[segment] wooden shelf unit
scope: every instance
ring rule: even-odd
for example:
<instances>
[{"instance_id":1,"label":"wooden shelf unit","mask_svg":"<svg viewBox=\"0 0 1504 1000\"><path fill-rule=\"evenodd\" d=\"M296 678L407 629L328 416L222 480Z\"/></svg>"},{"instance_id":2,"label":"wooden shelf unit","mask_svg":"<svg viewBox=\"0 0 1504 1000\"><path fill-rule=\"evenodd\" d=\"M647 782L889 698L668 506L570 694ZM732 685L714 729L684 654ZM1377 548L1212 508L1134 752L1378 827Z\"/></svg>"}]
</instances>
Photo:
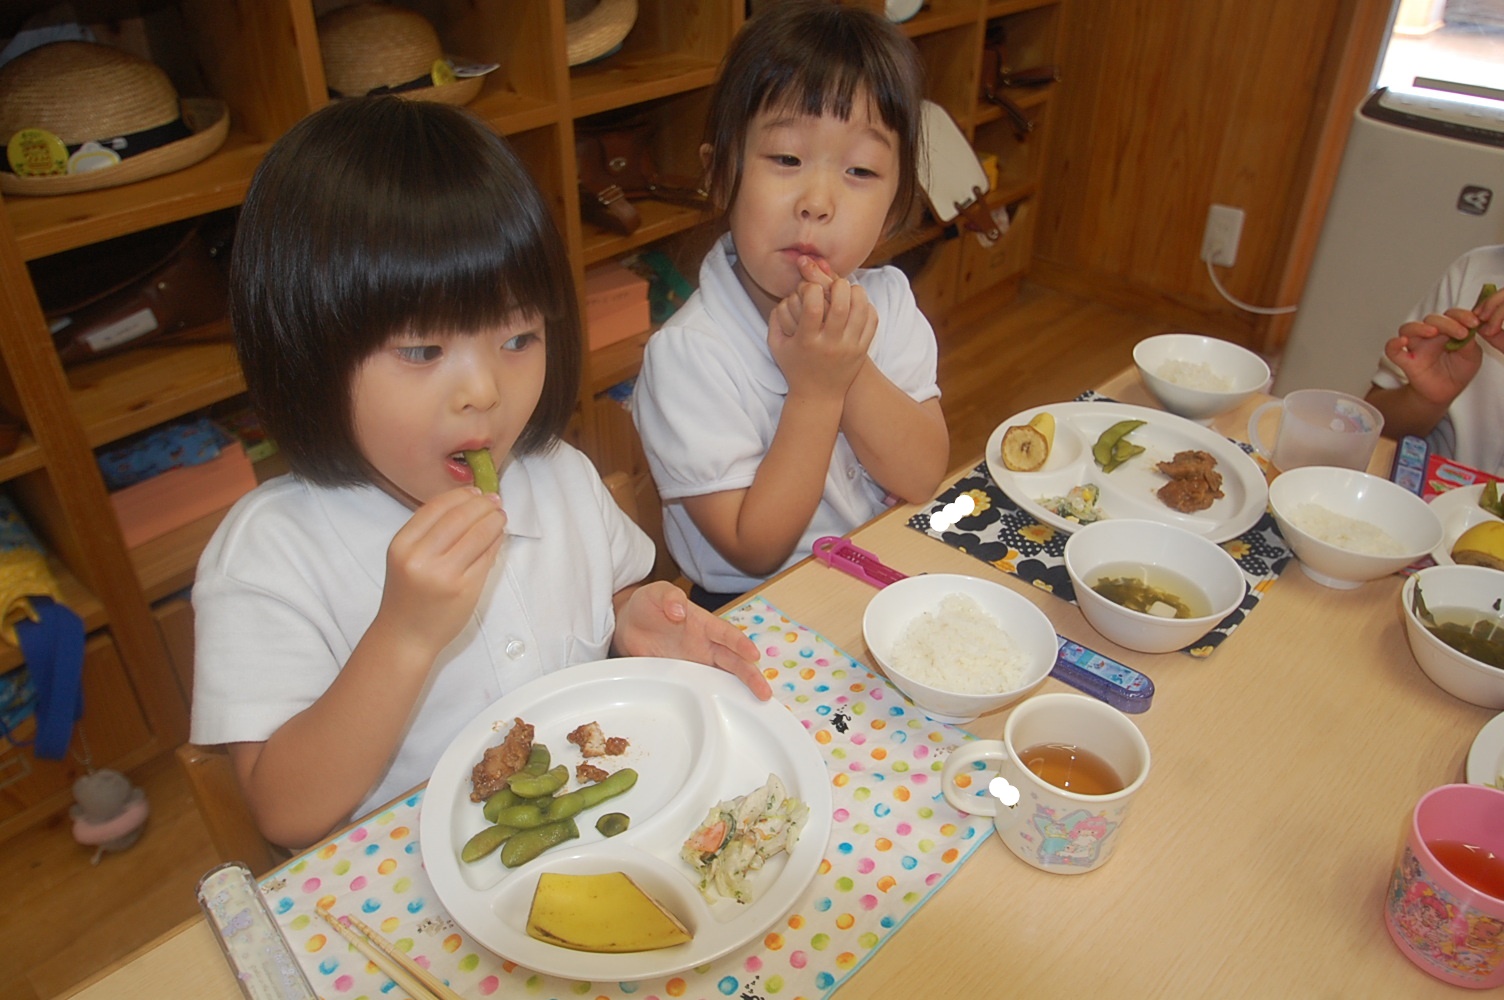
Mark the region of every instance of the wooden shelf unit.
<instances>
[{"instance_id":1,"label":"wooden shelf unit","mask_svg":"<svg viewBox=\"0 0 1504 1000\"><path fill-rule=\"evenodd\" d=\"M202 94L224 99L231 113L230 137L216 154L183 170L130 185L58 197L7 197L0 208L0 401L27 424L18 449L0 460L0 482L49 549L68 604L82 615L91 634L90 682L111 697L91 700L83 723L98 766L132 767L186 739L189 674L164 633L168 613L177 615L199 554L224 512L220 511L133 550L125 546L95 459L95 449L244 393L244 382L226 342L144 347L64 370L58 359L28 269L46 269L51 255L239 205L261 156L285 130L327 101L315 19L333 0L267 0L230 6L219 0L171 0L153 6L154 17L174 18L188 44L172 55L189 63L167 67L174 78L202 80ZM476 4L469 0L403 0L433 21L448 52L499 65L467 108L510 139L534 173L566 238L577 284L588 265L688 237L708 220L697 210L649 201L636 203L644 223L631 237L605 232L581 221L575 180L574 123L588 116L631 109L655 123L655 155L661 170L686 174L697 170L700 125L721 57L744 20L741 0L640 0L638 19L619 52L573 69L566 61L567 28L562 0ZM998 154L1003 177L990 202L1015 209L1015 226L999 247L985 252L969 234L949 241L943 228L924 218L879 249L881 260L932 242L939 247L917 288L938 327L959 306L1006 292L1028 266L1032 229L1017 222L1037 189L1045 127L1019 143L997 110L979 99L977 82L983 38L990 22L1007 22L1028 62L1052 61L1061 0L932 0L903 28L925 58L932 98L945 105L980 150ZM634 434L604 390L636 374L646 333L588 355L577 432L603 473L621 468L646 477ZM67 805L75 761L40 768L27 780L3 784L9 752L0 754L0 838ZM1047 124L1051 87L1013 95L1043 127ZM139 15L139 0L106 0L89 8L127 18ZM0 648L0 672L21 664L20 652ZM880 11L881 0L857 0Z\"/></svg>"}]
</instances>

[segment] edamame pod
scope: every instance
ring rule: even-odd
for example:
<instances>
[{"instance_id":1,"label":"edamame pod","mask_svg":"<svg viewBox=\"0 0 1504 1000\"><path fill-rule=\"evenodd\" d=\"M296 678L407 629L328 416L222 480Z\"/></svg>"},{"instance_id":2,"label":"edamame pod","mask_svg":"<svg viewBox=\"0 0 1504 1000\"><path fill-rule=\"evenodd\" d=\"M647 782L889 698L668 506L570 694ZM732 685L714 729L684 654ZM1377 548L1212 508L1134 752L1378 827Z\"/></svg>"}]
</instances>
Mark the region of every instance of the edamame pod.
<instances>
[{"instance_id":1,"label":"edamame pod","mask_svg":"<svg viewBox=\"0 0 1504 1000\"><path fill-rule=\"evenodd\" d=\"M1144 452L1144 447L1131 443L1121 438L1113 447L1112 456L1107 465L1103 467L1103 472L1111 472L1129 459Z\"/></svg>"},{"instance_id":2,"label":"edamame pod","mask_svg":"<svg viewBox=\"0 0 1504 1000\"><path fill-rule=\"evenodd\" d=\"M497 824L483 829L469 839L462 848L460 855L462 861L472 863L489 855L519 831L515 828Z\"/></svg>"},{"instance_id":3,"label":"edamame pod","mask_svg":"<svg viewBox=\"0 0 1504 1000\"><path fill-rule=\"evenodd\" d=\"M535 775L519 772L508 778L507 783L511 790L523 798L537 798L551 795L567 783L569 775L567 767L561 764L543 774Z\"/></svg>"},{"instance_id":4,"label":"edamame pod","mask_svg":"<svg viewBox=\"0 0 1504 1000\"><path fill-rule=\"evenodd\" d=\"M501 811L520 802L520 797L508 787L504 786L486 799L483 808L483 814L486 820L491 823L496 824L498 815Z\"/></svg>"},{"instance_id":5,"label":"edamame pod","mask_svg":"<svg viewBox=\"0 0 1504 1000\"><path fill-rule=\"evenodd\" d=\"M523 773L536 776L545 774L550 770L551 760L551 754L546 744L534 743L530 749L529 759L526 765L521 769Z\"/></svg>"},{"instance_id":6,"label":"edamame pod","mask_svg":"<svg viewBox=\"0 0 1504 1000\"><path fill-rule=\"evenodd\" d=\"M1467 336L1461 339L1449 339L1444 346L1445 351L1454 352L1461 349L1476 336L1479 327L1473 327L1468 331ZM1482 288L1473 309L1479 308L1499 290L1494 283L1487 283Z\"/></svg>"},{"instance_id":7,"label":"edamame pod","mask_svg":"<svg viewBox=\"0 0 1504 1000\"><path fill-rule=\"evenodd\" d=\"M567 818L625 792L635 785L638 775L633 768L622 768L597 783L585 786L555 798L544 806L548 819L553 820Z\"/></svg>"},{"instance_id":8,"label":"edamame pod","mask_svg":"<svg viewBox=\"0 0 1504 1000\"><path fill-rule=\"evenodd\" d=\"M548 809L555 800L549 799L541 800L523 800L500 811L496 821L519 829L531 829L552 821L567 817L550 815Z\"/></svg>"},{"instance_id":9,"label":"edamame pod","mask_svg":"<svg viewBox=\"0 0 1504 1000\"><path fill-rule=\"evenodd\" d=\"M532 829L522 831L509 838L502 847L501 856L502 864L509 868L515 868L535 858L547 849L579 836L578 827L573 819L565 819Z\"/></svg>"},{"instance_id":10,"label":"edamame pod","mask_svg":"<svg viewBox=\"0 0 1504 1000\"><path fill-rule=\"evenodd\" d=\"M463 458L472 470L474 485L483 493L499 494L499 478L489 451L485 449L463 450Z\"/></svg>"},{"instance_id":11,"label":"edamame pod","mask_svg":"<svg viewBox=\"0 0 1504 1000\"><path fill-rule=\"evenodd\" d=\"M1143 420L1127 419L1115 423L1102 433L1092 447L1093 457L1097 465L1105 471L1110 471L1132 455L1125 453L1118 459L1116 450L1127 434L1144 424ZM1124 448L1133 447L1142 452L1141 447L1124 444Z\"/></svg>"}]
</instances>

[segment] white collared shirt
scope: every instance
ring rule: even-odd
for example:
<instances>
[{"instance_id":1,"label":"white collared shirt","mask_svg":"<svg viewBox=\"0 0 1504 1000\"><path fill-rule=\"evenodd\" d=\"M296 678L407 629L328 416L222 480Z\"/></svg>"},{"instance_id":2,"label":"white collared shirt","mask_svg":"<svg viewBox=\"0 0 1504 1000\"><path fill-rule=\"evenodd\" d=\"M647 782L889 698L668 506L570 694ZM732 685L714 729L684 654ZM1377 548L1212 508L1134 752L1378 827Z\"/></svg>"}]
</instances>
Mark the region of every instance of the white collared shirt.
<instances>
[{"instance_id":1,"label":"white collared shirt","mask_svg":"<svg viewBox=\"0 0 1504 1000\"><path fill-rule=\"evenodd\" d=\"M699 289L648 343L633 399L633 415L652 473L665 504L665 542L683 574L711 592L740 593L763 582L736 569L708 543L678 499L750 487L777 427L789 386L766 344L768 327L733 272L735 253L729 233L718 242L701 265ZM881 372L912 398L920 402L940 396L936 376L937 346L932 328L918 308L906 277L894 267L859 270L853 275L879 314L879 324L868 354ZM885 491L869 476L843 434L838 436L818 509L784 567L804 558L816 537L844 534L884 509Z\"/></svg>"},{"instance_id":2,"label":"white collared shirt","mask_svg":"<svg viewBox=\"0 0 1504 1000\"><path fill-rule=\"evenodd\" d=\"M382 593L387 547L412 512L375 487L326 489L286 475L261 485L234 506L202 555L193 592L196 640L191 740L207 744L263 741L327 690L376 615ZM526 682L563 667L606 657L614 628L613 594L648 575L654 559L652 542L617 508L587 457L561 443L551 452L508 462L500 477L508 535L471 621L439 657L391 766L354 814L364 813L425 780L458 729L479 711Z\"/></svg>"}]
</instances>

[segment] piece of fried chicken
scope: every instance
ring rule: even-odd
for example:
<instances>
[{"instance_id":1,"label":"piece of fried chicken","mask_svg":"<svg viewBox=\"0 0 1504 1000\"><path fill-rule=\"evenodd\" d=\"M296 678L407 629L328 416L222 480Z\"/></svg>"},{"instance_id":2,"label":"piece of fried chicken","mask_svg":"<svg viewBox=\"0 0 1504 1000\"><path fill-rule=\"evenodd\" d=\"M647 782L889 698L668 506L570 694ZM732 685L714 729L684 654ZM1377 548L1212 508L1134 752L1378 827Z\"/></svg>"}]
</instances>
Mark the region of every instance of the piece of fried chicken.
<instances>
[{"instance_id":1,"label":"piece of fried chicken","mask_svg":"<svg viewBox=\"0 0 1504 1000\"><path fill-rule=\"evenodd\" d=\"M1221 489L1222 475L1215 470L1216 459L1203 450L1178 451L1169 461L1156 463L1156 468L1172 479L1157 491L1158 498L1170 508L1183 513L1189 513L1205 509L1224 496Z\"/></svg>"},{"instance_id":2,"label":"piece of fried chicken","mask_svg":"<svg viewBox=\"0 0 1504 1000\"><path fill-rule=\"evenodd\" d=\"M506 779L521 770L528 762L534 738L534 727L515 717L513 725L502 743L485 750L481 761L472 768L472 791L469 799L475 802L484 801L506 784Z\"/></svg>"},{"instance_id":3,"label":"piece of fried chicken","mask_svg":"<svg viewBox=\"0 0 1504 1000\"><path fill-rule=\"evenodd\" d=\"M578 746L583 757L588 758L619 755L625 752L631 744L623 737L606 737L596 722L592 721L578 727L566 736L567 741Z\"/></svg>"}]
</instances>

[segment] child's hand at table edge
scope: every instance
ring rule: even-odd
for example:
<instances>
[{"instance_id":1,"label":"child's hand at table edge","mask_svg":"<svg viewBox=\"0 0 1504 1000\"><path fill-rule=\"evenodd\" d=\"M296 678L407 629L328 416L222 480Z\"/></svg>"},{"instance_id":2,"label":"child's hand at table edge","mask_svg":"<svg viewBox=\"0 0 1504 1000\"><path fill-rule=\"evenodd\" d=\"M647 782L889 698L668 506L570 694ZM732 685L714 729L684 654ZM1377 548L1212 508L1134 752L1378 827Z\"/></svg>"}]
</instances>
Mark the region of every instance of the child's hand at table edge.
<instances>
[{"instance_id":1,"label":"child's hand at table edge","mask_svg":"<svg viewBox=\"0 0 1504 1000\"><path fill-rule=\"evenodd\" d=\"M658 581L619 592L616 629L612 645L617 654L631 656L655 656L681 659L706 664L731 674L739 679L762 701L771 698L771 687L759 668L760 655L754 643L737 627L692 603L681 589L666 581Z\"/></svg>"}]
</instances>

